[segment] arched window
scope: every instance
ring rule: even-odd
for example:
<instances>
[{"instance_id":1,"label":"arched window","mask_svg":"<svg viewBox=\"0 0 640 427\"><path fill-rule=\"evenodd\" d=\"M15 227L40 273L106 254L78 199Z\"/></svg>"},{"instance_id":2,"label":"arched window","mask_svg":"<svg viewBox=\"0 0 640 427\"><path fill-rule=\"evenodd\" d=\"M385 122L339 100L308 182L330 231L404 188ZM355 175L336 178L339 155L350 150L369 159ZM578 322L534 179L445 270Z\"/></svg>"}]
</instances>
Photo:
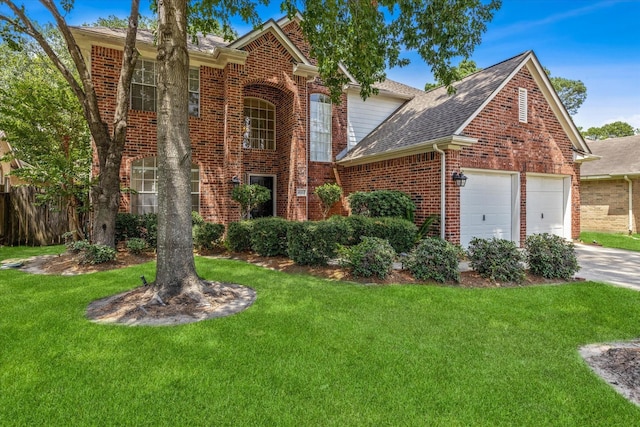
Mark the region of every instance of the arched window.
<instances>
[{"instance_id":1,"label":"arched window","mask_svg":"<svg viewBox=\"0 0 640 427\"><path fill-rule=\"evenodd\" d=\"M327 162L331 161L331 144L332 140L331 129L331 100L328 96L321 94L310 94L310 161Z\"/></svg>"},{"instance_id":2,"label":"arched window","mask_svg":"<svg viewBox=\"0 0 640 427\"><path fill-rule=\"evenodd\" d=\"M131 213L137 214L156 213L158 204L157 197L157 158L153 157L149 157L132 162L131 179L131 187L134 191L131 195ZM192 211L199 211L199 169L197 165L192 164L191 173L191 207Z\"/></svg>"},{"instance_id":3,"label":"arched window","mask_svg":"<svg viewBox=\"0 0 640 427\"><path fill-rule=\"evenodd\" d=\"M258 98L248 97L244 99L244 114L245 116L243 134L243 148L265 149L275 150L275 106L268 102Z\"/></svg>"}]
</instances>

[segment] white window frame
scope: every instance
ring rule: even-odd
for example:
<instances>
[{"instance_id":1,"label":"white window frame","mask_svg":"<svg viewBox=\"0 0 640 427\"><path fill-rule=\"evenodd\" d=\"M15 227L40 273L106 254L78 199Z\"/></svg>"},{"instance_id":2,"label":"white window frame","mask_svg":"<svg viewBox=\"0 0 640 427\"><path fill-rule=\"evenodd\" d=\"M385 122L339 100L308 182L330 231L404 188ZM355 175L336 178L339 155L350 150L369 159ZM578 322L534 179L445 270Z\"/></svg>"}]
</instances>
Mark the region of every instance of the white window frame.
<instances>
[{"instance_id":1,"label":"white window frame","mask_svg":"<svg viewBox=\"0 0 640 427\"><path fill-rule=\"evenodd\" d=\"M523 88L518 88L518 112L519 122L524 123L528 123L528 96L527 89Z\"/></svg>"},{"instance_id":2,"label":"white window frame","mask_svg":"<svg viewBox=\"0 0 640 427\"><path fill-rule=\"evenodd\" d=\"M276 109L275 105L263 99L256 97L245 97L243 104L244 112L243 135L243 148L251 149L272 150L276 150ZM271 129L268 125L271 124Z\"/></svg>"},{"instance_id":3,"label":"white window frame","mask_svg":"<svg viewBox=\"0 0 640 427\"><path fill-rule=\"evenodd\" d=\"M331 162L332 154L332 105L330 97L326 95L318 93L314 93L310 95L309 118L309 141L310 161L319 162Z\"/></svg>"},{"instance_id":4,"label":"white window frame","mask_svg":"<svg viewBox=\"0 0 640 427\"><path fill-rule=\"evenodd\" d=\"M157 111L157 62L142 58L138 58L131 81L130 94L130 108L133 110L155 112ZM200 117L200 89L199 68L189 68L188 77L189 105L189 116ZM141 99L141 104L140 108L134 108L134 99ZM136 96L139 92L141 96ZM148 94L144 92L151 92Z\"/></svg>"},{"instance_id":5,"label":"white window frame","mask_svg":"<svg viewBox=\"0 0 640 427\"><path fill-rule=\"evenodd\" d=\"M157 213L157 196L158 188L157 184L158 176L157 157L147 157L133 161L131 167L130 186L133 191L131 195L130 204L130 212L134 214ZM199 212L200 202L200 170L197 164L192 164L191 173L191 209ZM142 204L135 202L139 195L155 195L154 203L150 204ZM141 171L141 179L136 179L135 175L136 169ZM145 172L153 174L151 178L145 178ZM151 184L145 187L144 183Z\"/></svg>"}]
</instances>

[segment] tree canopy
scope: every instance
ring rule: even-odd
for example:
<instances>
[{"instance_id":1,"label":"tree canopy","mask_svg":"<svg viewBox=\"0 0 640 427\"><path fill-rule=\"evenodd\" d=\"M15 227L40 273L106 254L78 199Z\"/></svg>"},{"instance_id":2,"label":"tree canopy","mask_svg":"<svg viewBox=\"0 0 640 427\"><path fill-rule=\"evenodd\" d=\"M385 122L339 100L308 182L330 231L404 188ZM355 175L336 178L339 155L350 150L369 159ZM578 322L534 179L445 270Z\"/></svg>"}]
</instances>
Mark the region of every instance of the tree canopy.
<instances>
[{"instance_id":1,"label":"tree canopy","mask_svg":"<svg viewBox=\"0 0 640 427\"><path fill-rule=\"evenodd\" d=\"M475 61L467 59L463 59L456 67L453 67L453 71L456 77L454 81L458 81L461 80L467 76L483 69L477 67ZM428 91L444 85L445 83L442 81L437 81L434 83L426 83L424 89L426 91Z\"/></svg>"},{"instance_id":2,"label":"tree canopy","mask_svg":"<svg viewBox=\"0 0 640 427\"><path fill-rule=\"evenodd\" d=\"M632 136L636 134L640 134L640 129L635 129L628 123L620 121L609 123L599 127L591 127L586 130L581 132L585 138L595 140L602 140L610 138Z\"/></svg>"},{"instance_id":3,"label":"tree canopy","mask_svg":"<svg viewBox=\"0 0 640 427\"><path fill-rule=\"evenodd\" d=\"M555 77L551 76L551 72L547 68L543 68L549 77L552 85L556 91L561 101L571 116L575 115L580 107L586 99L587 95L587 89L583 82L579 80L573 80L561 77Z\"/></svg>"}]
</instances>

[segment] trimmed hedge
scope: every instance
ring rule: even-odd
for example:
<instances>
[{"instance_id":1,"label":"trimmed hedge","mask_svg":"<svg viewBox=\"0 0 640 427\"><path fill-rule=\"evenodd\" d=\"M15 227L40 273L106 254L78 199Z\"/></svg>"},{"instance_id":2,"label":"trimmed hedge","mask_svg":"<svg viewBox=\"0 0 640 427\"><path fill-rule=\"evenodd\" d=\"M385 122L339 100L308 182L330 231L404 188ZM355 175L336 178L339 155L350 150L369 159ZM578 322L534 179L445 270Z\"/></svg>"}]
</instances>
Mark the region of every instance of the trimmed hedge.
<instances>
[{"instance_id":1,"label":"trimmed hedge","mask_svg":"<svg viewBox=\"0 0 640 427\"><path fill-rule=\"evenodd\" d=\"M328 221L341 223L341 225L346 226L345 234L340 236L338 243L343 245L350 246L358 244L364 236L375 237L388 240L391 245L397 253L409 252L415 243L417 234L417 227L410 221L400 218L385 217L373 218L360 215L353 215L348 217L333 216Z\"/></svg>"},{"instance_id":2,"label":"trimmed hedge","mask_svg":"<svg viewBox=\"0 0 640 427\"><path fill-rule=\"evenodd\" d=\"M220 240L224 234L225 228L223 224L202 222L202 223L194 225L192 229L193 239L194 246L199 249L204 249L211 250Z\"/></svg>"},{"instance_id":3,"label":"trimmed hedge","mask_svg":"<svg viewBox=\"0 0 640 427\"><path fill-rule=\"evenodd\" d=\"M393 268L393 264L396 254L388 241L380 238L364 236L360 244L350 247L342 246L338 249L341 257L341 266L350 268L353 275L357 277L368 277L375 276L383 279L389 275Z\"/></svg>"},{"instance_id":4,"label":"trimmed hedge","mask_svg":"<svg viewBox=\"0 0 640 427\"><path fill-rule=\"evenodd\" d=\"M522 264L525 259L524 255L520 252L514 242L507 240L494 238L489 240L485 239L473 238L470 243L469 248L467 252L471 262L470 263L471 267L483 277L488 278L494 281L521 283L525 276L525 270Z\"/></svg>"},{"instance_id":5,"label":"trimmed hedge","mask_svg":"<svg viewBox=\"0 0 640 427\"><path fill-rule=\"evenodd\" d=\"M253 224L251 236L251 248L256 252L262 256L279 256L277 255L287 256L287 231L291 222L279 217L266 217L253 220Z\"/></svg>"},{"instance_id":6,"label":"trimmed hedge","mask_svg":"<svg viewBox=\"0 0 640 427\"><path fill-rule=\"evenodd\" d=\"M434 280L440 282L450 281L460 282L459 259L463 252L462 248L439 238L426 237L411 251L404 264L411 272L413 276L420 280Z\"/></svg>"},{"instance_id":7,"label":"trimmed hedge","mask_svg":"<svg viewBox=\"0 0 640 427\"><path fill-rule=\"evenodd\" d=\"M408 219L412 219L416 208L415 204L407 194L400 191L392 190L378 190L367 192L356 192L352 193L347 197L353 214L371 217L396 217Z\"/></svg>"},{"instance_id":8,"label":"trimmed hedge","mask_svg":"<svg viewBox=\"0 0 640 427\"><path fill-rule=\"evenodd\" d=\"M308 221L304 222L291 222L288 231L288 255L295 262L300 265L326 265L328 261L336 256L338 243L348 233L348 229L345 225L343 221Z\"/></svg>"},{"instance_id":9,"label":"trimmed hedge","mask_svg":"<svg viewBox=\"0 0 640 427\"><path fill-rule=\"evenodd\" d=\"M559 236L545 233L531 235L526 238L525 245L527 252L527 260L530 272L536 275L552 279L569 279L580 269L575 252L575 248L573 243L564 239Z\"/></svg>"},{"instance_id":10,"label":"trimmed hedge","mask_svg":"<svg viewBox=\"0 0 640 427\"><path fill-rule=\"evenodd\" d=\"M138 215L126 213L118 213L116 217L115 235L116 243L133 238L143 238L151 248L156 248L157 244L157 214L150 213L143 215Z\"/></svg>"},{"instance_id":11,"label":"trimmed hedge","mask_svg":"<svg viewBox=\"0 0 640 427\"><path fill-rule=\"evenodd\" d=\"M251 237L253 226L253 221L247 220L229 223L227 231L226 244L229 250L236 252L251 251Z\"/></svg>"}]
</instances>

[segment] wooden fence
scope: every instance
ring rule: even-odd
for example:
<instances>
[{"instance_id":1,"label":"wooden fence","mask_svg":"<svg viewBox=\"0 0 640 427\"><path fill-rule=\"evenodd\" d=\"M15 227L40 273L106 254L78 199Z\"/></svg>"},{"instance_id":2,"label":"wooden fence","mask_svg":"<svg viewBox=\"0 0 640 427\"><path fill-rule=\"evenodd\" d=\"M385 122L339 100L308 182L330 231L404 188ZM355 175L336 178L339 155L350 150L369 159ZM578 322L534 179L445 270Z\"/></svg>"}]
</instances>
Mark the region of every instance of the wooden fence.
<instances>
[{"instance_id":1,"label":"wooden fence","mask_svg":"<svg viewBox=\"0 0 640 427\"><path fill-rule=\"evenodd\" d=\"M36 198L37 190L33 187L22 186L18 187L12 187L8 193L0 193L0 245L27 245L36 246L62 243L62 235L68 231L68 222L66 210L46 205L36 205Z\"/></svg>"}]
</instances>

